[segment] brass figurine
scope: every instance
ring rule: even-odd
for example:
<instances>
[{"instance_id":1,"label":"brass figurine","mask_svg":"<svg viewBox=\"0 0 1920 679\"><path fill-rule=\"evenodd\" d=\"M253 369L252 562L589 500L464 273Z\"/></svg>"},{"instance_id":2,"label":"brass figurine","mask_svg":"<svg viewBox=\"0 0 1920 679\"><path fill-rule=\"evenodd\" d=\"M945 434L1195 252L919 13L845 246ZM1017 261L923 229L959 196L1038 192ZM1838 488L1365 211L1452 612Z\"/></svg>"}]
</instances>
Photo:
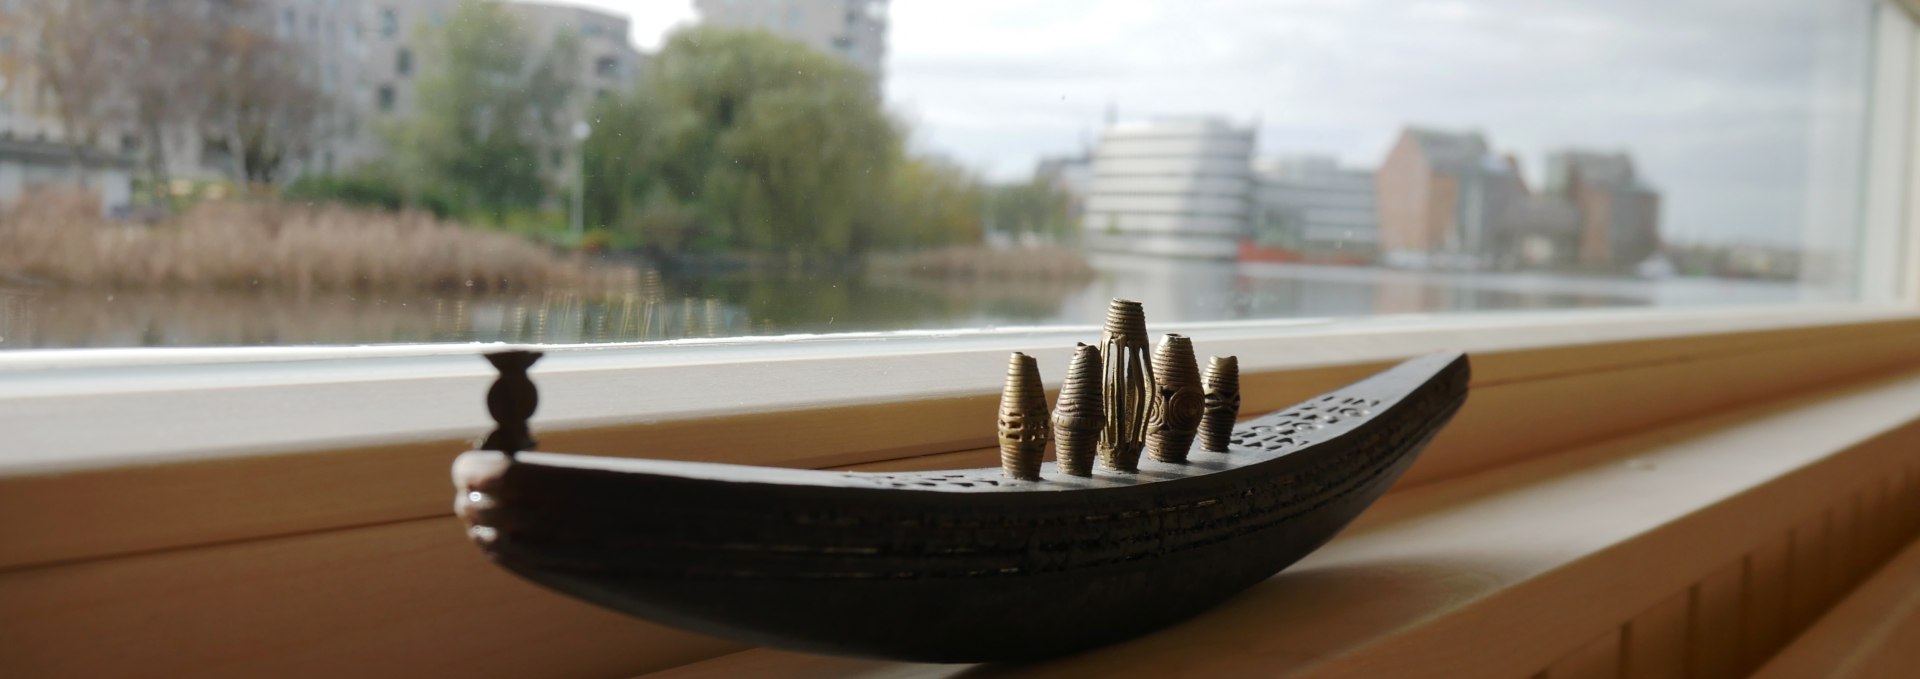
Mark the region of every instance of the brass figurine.
<instances>
[{"instance_id":1,"label":"brass figurine","mask_svg":"<svg viewBox=\"0 0 1920 679\"><path fill-rule=\"evenodd\" d=\"M1102 365L1099 347L1078 343L1053 413L1052 422L1056 444L1056 460L1059 471L1067 475L1090 477L1103 424L1103 406L1101 394Z\"/></svg>"},{"instance_id":2,"label":"brass figurine","mask_svg":"<svg viewBox=\"0 0 1920 679\"><path fill-rule=\"evenodd\" d=\"M1010 357L999 413L999 439L1002 471L1005 476L1022 480L1040 480L1039 472L1047 445L1051 438L1046 398L1034 357L1016 351Z\"/></svg>"},{"instance_id":3,"label":"brass figurine","mask_svg":"<svg viewBox=\"0 0 1920 679\"><path fill-rule=\"evenodd\" d=\"M480 445L481 449L499 451L511 458L518 452L532 448L537 444L530 432L529 419L537 408L538 398L537 390L527 375L527 369L541 357L542 353L520 350L510 350L486 354L486 358L500 374L488 392L486 400L488 411L497 426Z\"/></svg>"},{"instance_id":4,"label":"brass figurine","mask_svg":"<svg viewBox=\"0 0 1920 679\"><path fill-rule=\"evenodd\" d=\"M1205 376L1205 408L1201 421L1199 434L1203 450L1223 453L1228 451L1233 429L1236 423L1241 401L1237 356L1211 357Z\"/></svg>"},{"instance_id":5,"label":"brass figurine","mask_svg":"<svg viewBox=\"0 0 1920 679\"><path fill-rule=\"evenodd\" d=\"M1204 408L1204 399L1199 372L1191 339L1180 334L1166 334L1163 338L1153 357L1154 390L1146 440L1146 450L1155 460L1171 463L1185 463L1200 425Z\"/></svg>"},{"instance_id":6,"label":"brass figurine","mask_svg":"<svg viewBox=\"0 0 1920 679\"><path fill-rule=\"evenodd\" d=\"M1139 458L1144 446L1149 409L1149 390L1153 380L1143 309L1138 301L1115 299L1111 303L1101 341L1103 425L1097 449L1106 468L1125 473L1137 473Z\"/></svg>"}]
</instances>

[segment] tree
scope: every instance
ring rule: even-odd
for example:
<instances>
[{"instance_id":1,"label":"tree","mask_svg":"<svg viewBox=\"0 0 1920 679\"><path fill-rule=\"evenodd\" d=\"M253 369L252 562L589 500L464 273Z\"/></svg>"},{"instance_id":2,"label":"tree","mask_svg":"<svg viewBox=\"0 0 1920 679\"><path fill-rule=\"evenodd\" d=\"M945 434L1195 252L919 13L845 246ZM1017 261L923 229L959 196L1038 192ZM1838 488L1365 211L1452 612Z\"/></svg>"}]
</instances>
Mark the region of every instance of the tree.
<instances>
[{"instance_id":1,"label":"tree","mask_svg":"<svg viewBox=\"0 0 1920 679\"><path fill-rule=\"evenodd\" d=\"M870 76L833 57L765 33L698 28L675 33L651 63L645 80L635 92L596 107L598 123L586 145L590 223L640 229L650 245L667 249L726 250L798 254L845 254L874 239L862 231L879 227L874 206L886 201L892 169L900 153L900 134L882 110Z\"/></svg>"},{"instance_id":2,"label":"tree","mask_svg":"<svg viewBox=\"0 0 1920 679\"><path fill-rule=\"evenodd\" d=\"M232 24L217 33L213 46L212 72L200 125L205 136L225 148L231 158L230 173L236 182L273 183L288 160L308 154L324 132L332 102L315 84L314 62L303 45L276 38L258 25Z\"/></svg>"},{"instance_id":3,"label":"tree","mask_svg":"<svg viewBox=\"0 0 1920 679\"><path fill-rule=\"evenodd\" d=\"M988 191L986 211L988 224L995 231L1011 234L1028 234L1055 241L1075 239L1079 232L1078 225L1073 223L1070 216L1070 196L1052 182L1042 177L1036 177L1030 181L992 186Z\"/></svg>"},{"instance_id":4,"label":"tree","mask_svg":"<svg viewBox=\"0 0 1920 679\"><path fill-rule=\"evenodd\" d=\"M891 248L924 248L957 243L977 243L982 239L983 214L987 193L981 182L963 167L945 158L923 156L906 159L899 167L889 184L889 194L879 209L885 229L876 229L874 246Z\"/></svg>"},{"instance_id":5,"label":"tree","mask_svg":"<svg viewBox=\"0 0 1920 679\"><path fill-rule=\"evenodd\" d=\"M166 140L172 130L198 125L213 92L207 76L220 62L221 39L234 21L253 10L257 0L91 0L116 16L117 34L99 47L119 55L115 60L117 77L127 94L133 126L141 135L149 182L156 201L166 195L168 180Z\"/></svg>"},{"instance_id":6,"label":"tree","mask_svg":"<svg viewBox=\"0 0 1920 679\"><path fill-rule=\"evenodd\" d=\"M82 161L85 147L97 144L100 132L111 127L131 129L140 134L149 183L157 197L164 196L167 182L167 133L200 124L218 86L226 81L217 67L226 62L227 38L262 6L257 0L30 0L25 15L39 37L34 57L39 74L52 96L77 168ZM261 58L257 51L246 58Z\"/></svg>"},{"instance_id":7,"label":"tree","mask_svg":"<svg viewBox=\"0 0 1920 679\"><path fill-rule=\"evenodd\" d=\"M21 9L29 33L38 36L32 58L41 82L53 96L53 108L64 132L63 141L70 151L76 181L85 182L82 168L86 148L95 145L102 130L113 118L111 110L117 81L113 74L115 53L100 47L111 39L114 28L111 13L100 3L59 0L28 0Z\"/></svg>"},{"instance_id":8,"label":"tree","mask_svg":"<svg viewBox=\"0 0 1920 679\"><path fill-rule=\"evenodd\" d=\"M573 121L560 119L579 72L580 49L577 36L563 32L549 49L536 52L533 42L499 3L464 0L443 26L426 32L416 114L392 131L393 145L403 153L404 175L432 185L409 187L413 190L432 189L445 192L459 205L497 216L509 210L534 206L551 193L541 174L542 160L562 144Z\"/></svg>"}]
</instances>

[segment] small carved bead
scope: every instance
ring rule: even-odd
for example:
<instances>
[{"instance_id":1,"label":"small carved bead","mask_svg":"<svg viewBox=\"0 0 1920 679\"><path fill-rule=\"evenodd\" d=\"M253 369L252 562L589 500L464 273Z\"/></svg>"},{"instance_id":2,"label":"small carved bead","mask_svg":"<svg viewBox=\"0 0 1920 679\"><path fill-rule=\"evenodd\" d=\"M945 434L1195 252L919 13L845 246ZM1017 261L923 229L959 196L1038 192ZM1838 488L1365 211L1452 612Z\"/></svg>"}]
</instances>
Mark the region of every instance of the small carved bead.
<instances>
[{"instance_id":1,"label":"small carved bead","mask_svg":"<svg viewBox=\"0 0 1920 679\"><path fill-rule=\"evenodd\" d=\"M1040 480L1039 472L1051 434L1045 394L1034 357L1016 352L1011 355L999 410L999 439L1003 474L1009 477L1024 480Z\"/></svg>"},{"instance_id":2,"label":"small carved bead","mask_svg":"<svg viewBox=\"0 0 1920 679\"><path fill-rule=\"evenodd\" d=\"M1147 450L1154 460L1172 463L1185 463L1199 426L1205 405L1198 367L1190 338L1177 334L1166 334L1155 353L1153 361L1154 390L1146 443Z\"/></svg>"},{"instance_id":3,"label":"small carved bead","mask_svg":"<svg viewBox=\"0 0 1920 679\"><path fill-rule=\"evenodd\" d=\"M1237 356L1211 357L1205 377L1205 412L1201 420L1200 437L1203 450L1227 453L1237 419L1241 401Z\"/></svg>"},{"instance_id":4,"label":"small carved bead","mask_svg":"<svg viewBox=\"0 0 1920 679\"><path fill-rule=\"evenodd\" d=\"M1091 476L1103 421L1101 356L1098 347L1079 343L1072 359L1053 414L1057 466L1061 473L1081 477Z\"/></svg>"}]
</instances>

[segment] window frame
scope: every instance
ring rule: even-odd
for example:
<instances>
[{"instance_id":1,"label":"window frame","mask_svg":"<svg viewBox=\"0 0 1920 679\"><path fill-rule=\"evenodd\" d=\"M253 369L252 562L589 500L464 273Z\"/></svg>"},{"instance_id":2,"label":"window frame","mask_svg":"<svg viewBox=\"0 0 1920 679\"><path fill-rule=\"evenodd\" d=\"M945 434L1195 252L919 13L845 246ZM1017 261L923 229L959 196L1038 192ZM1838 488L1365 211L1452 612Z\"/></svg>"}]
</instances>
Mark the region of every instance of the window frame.
<instances>
[{"instance_id":1,"label":"window frame","mask_svg":"<svg viewBox=\"0 0 1920 679\"><path fill-rule=\"evenodd\" d=\"M314 562L432 552L446 572L392 574L397 592L435 578L480 585L472 609L503 602L522 619L542 620L555 658L574 650L615 655L613 630L654 638L661 663L712 654L728 647L605 614L511 581L485 564L453 534L446 464L487 427L481 396L491 376L473 354L497 345L0 352L0 423L15 451L0 456L0 563L0 580L204 553L207 565L280 542L309 541ZM1477 371L1469 407L1402 484L1413 489L1615 436L1920 366L1920 189L1907 182L1902 219L1891 226L1901 283L1884 303L1759 308L1653 309L1156 325L1195 336L1203 352L1241 354L1246 372L1246 414L1257 414L1370 372L1395 359L1442 347L1469 350ZM534 423L546 450L612 455L659 454L755 464L844 468L989 467L993 402L1007 351L1034 352L1053 389L1073 341L1091 341L1098 329L1079 327L976 332L875 334L555 347L533 373L545 402ZM1913 116L1906 163L1920 169L1920 116ZM352 594L319 578L312 597ZM87 441L81 458L59 459L75 438ZM203 446L194 439L225 429L232 437ZM1920 0L1892 1L1920 20ZM606 640L599 648L564 646L575 639ZM1920 57L1915 58L1913 91L1920 92Z\"/></svg>"},{"instance_id":2,"label":"window frame","mask_svg":"<svg viewBox=\"0 0 1920 679\"><path fill-rule=\"evenodd\" d=\"M78 497L126 507L166 506L139 526L102 521L0 547L0 568L445 514L445 503L421 501L443 491L445 461L488 426L478 401L490 376L474 345L50 350L0 354L1 431L14 432L17 454L0 458L0 533L35 532L34 516L93 514ZM547 450L592 454L661 456L805 467L985 461L994 399L1007 351L1033 353L1053 389L1073 343L1097 340L1096 327L872 333L542 347L551 355L533 370L544 391L544 408L533 420ZM1475 355L1479 386L1563 379L1610 379L1639 370L1635 385L1670 381L1757 356L1792 356L1793 365L1779 375L1735 375L1752 393L1695 396L1691 406L1663 415L1639 409L1580 415L1542 410L1543 403L1516 403L1514 416L1549 414L1587 437L1903 365L1901 342L1920 325L1920 186L1880 183L1903 191L1904 220L1877 225L1903 255L1895 271L1908 282L1892 300L1819 306L1617 309L1150 325L1150 330L1194 335L1202 353L1241 356L1250 414L1278 408L1407 356L1445 347ZM1448 435L1482 452L1451 467L1455 473L1579 441L1565 437L1516 442L1482 430ZM1920 128L1908 136L1906 167L1920 168ZM162 478L208 493L201 497L171 497ZM1920 0L1881 0L1909 17L1920 17ZM1816 346L1837 342L1857 348L1848 356L1819 356ZM245 482L249 474L286 484L268 491ZM225 508L249 502L271 509L238 516ZM1920 63L1915 63L1909 90L1920 99ZM357 503L327 498L351 486Z\"/></svg>"}]
</instances>

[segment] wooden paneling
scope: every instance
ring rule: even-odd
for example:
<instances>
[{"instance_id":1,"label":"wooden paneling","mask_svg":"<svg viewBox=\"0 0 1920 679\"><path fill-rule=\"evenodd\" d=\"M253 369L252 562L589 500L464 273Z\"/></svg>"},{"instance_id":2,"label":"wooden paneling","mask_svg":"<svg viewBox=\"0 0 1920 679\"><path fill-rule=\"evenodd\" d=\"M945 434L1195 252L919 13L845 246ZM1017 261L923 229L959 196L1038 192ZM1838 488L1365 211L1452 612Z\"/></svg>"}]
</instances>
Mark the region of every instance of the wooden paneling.
<instances>
[{"instance_id":1,"label":"wooden paneling","mask_svg":"<svg viewBox=\"0 0 1920 679\"><path fill-rule=\"evenodd\" d=\"M1628 641L1624 666L1623 679L1686 679L1688 670L1690 621L1692 598L1692 587L1673 593L1661 602L1632 618L1624 627Z\"/></svg>"},{"instance_id":2,"label":"wooden paneling","mask_svg":"<svg viewBox=\"0 0 1920 679\"><path fill-rule=\"evenodd\" d=\"M1615 628L1607 633L1588 642L1554 663L1543 674L1550 679L1620 679L1623 668L1623 636L1621 628Z\"/></svg>"},{"instance_id":3,"label":"wooden paneling","mask_svg":"<svg viewBox=\"0 0 1920 679\"><path fill-rule=\"evenodd\" d=\"M77 564L0 573L0 677L108 677L131 676L226 677L605 677L695 660L738 649L735 645L657 626L557 595L521 580L489 563L466 539L463 526L451 516Z\"/></svg>"},{"instance_id":4,"label":"wooden paneling","mask_svg":"<svg viewBox=\"0 0 1920 679\"><path fill-rule=\"evenodd\" d=\"M1789 636L1796 635L1818 614L1825 600L1826 556L1830 548L1827 541L1829 521L1829 513L1824 505L1820 510L1791 529L1792 552L1788 570L1789 613L1788 620Z\"/></svg>"},{"instance_id":5,"label":"wooden paneling","mask_svg":"<svg viewBox=\"0 0 1920 679\"><path fill-rule=\"evenodd\" d=\"M1725 679L1737 676L1739 668L1740 637L1744 612L1745 566L1743 559L1724 567L1690 587L1689 629L1687 636L1690 677L1697 679Z\"/></svg>"},{"instance_id":6,"label":"wooden paneling","mask_svg":"<svg viewBox=\"0 0 1920 679\"><path fill-rule=\"evenodd\" d=\"M1743 629L1741 637L1741 672L1747 672L1756 667L1787 641L1789 605L1788 570L1792 547L1789 535L1784 533L1749 553L1745 560L1747 572L1743 606Z\"/></svg>"},{"instance_id":7,"label":"wooden paneling","mask_svg":"<svg viewBox=\"0 0 1920 679\"><path fill-rule=\"evenodd\" d=\"M1920 541L1906 548L1752 676L1756 679L1799 679L1803 677L1822 677L1832 679L1872 679L1913 676L1920 665Z\"/></svg>"}]
</instances>

